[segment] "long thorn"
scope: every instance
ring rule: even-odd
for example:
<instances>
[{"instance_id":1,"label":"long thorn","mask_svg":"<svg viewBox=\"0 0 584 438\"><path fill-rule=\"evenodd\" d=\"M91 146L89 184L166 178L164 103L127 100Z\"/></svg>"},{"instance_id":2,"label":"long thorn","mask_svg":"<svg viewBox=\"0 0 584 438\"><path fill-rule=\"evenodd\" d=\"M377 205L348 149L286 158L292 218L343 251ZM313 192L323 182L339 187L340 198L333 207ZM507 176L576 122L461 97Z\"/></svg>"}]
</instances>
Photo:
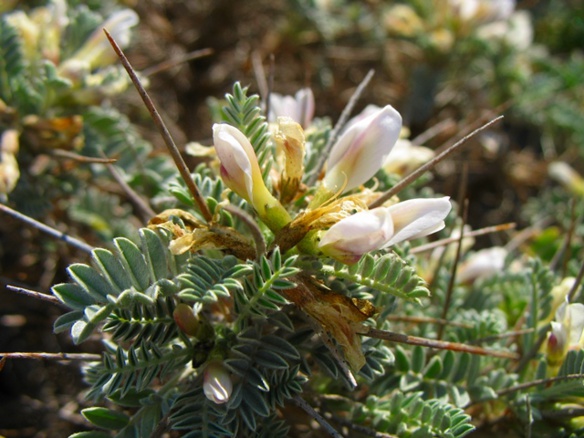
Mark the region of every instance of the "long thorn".
<instances>
[{"instance_id":1,"label":"long thorn","mask_svg":"<svg viewBox=\"0 0 584 438\"><path fill-rule=\"evenodd\" d=\"M207 222L212 221L212 215L207 205L203 196L194 182L189 170L167 128L163 120L150 97L142 85L136 73L123 52L116 42L106 29L103 29L105 34L128 74L148 110L166 145L180 173L196 203L202 215Z\"/></svg>"},{"instance_id":2,"label":"long thorn","mask_svg":"<svg viewBox=\"0 0 584 438\"><path fill-rule=\"evenodd\" d=\"M460 140L437 156L429 162L420 167L408 175L369 205L370 210L372 208L378 207L412 183L425 173L456 151L471 138L480 132L486 129L503 118L503 116L501 115L466 135Z\"/></svg>"},{"instance_id":3,"label":"long thorn","mask_svg":"<svg viewBox=\"0 0 584 438\"><path fill-rule=\"evenodd\" d=\"M466 199L463 203L462 209L463 207L462 221L460 225L460 233L457 244L455 256L451 270L450 276L446 292L446 296L444 302L442 310L441 319L447 319L447 315L451 304L457 271L462 249L462 244L464 236L464 226L467 222L468 210L468 200ZM442 339L445 325L438 326L437 339ZM463 175L468 174L465 171Z\"/></svg>"},{"instance_id":4,"label":"long thorn","mask_svg":"<svg viewBox=\"0 0 584 438\"><path fill-rule=\"evenodd\" d=\"M307 186L313 186L322 170L333 146L352 111L356 103L366 87L371 80L374 74L374 70L370 70L362 81L358 86L345 107L334 128L330 135L329 139L322 152L317 165L310 176L307 181Z\"/></svg>"},{"instance_id":5,"label":"long thorn","mask_svg":"<svg viewBox=\"0 0 584 438\"><path fill-rule=\"evenodd\" d=\"M513 352L497 351L471 345L437 340L412 336L368 327L363 327L362 335L378 339L386 340L392 342L402 343L412 345L418 345L431 348L456 351L461 352L466 352L472 354L496 357L515 360L519 359L519 355Z\"/></svg>"},{"instance_id":6,"label":"long thorn","mask_svg":"<svg viewBox=\"0 0 584 438\"><path fill-rule=\"evenodd\" d=\"M515 392L531 388L537 386L542 385L546 386L550 383L553 383L559 381L563 381L574 380L579 379L584 381L584 374L570 374L565 376L558 376L549 378L541 379L516 385L512 387L502 389L497 392L497 396L501 397Z\"/></svg>"},{"instance_id":7,"label":"long thorn","mask_svg":"<svg viewBox=\"0 0 584 438\"><path fill-rule=\"evenodd\" d=\"M83 251L90 253L93 251L93 247L80 240L70 236L63 232L59 231L31 218L0 203L0 211L1 211L25 223L32 226L49 235Z\"/></svg>"},{"instance_id":8,"label":"long thorn","mask_svg":"<svg viewBox=\"0 0 584 438\"><path fill-rule=\"evenodd\" d=\"M308 414L313 418L322 426L331 437L338 438L343 438L318 412L303 399L300 396L296 395L293 399L296 404Z\"/></svg>"},{"instance_id":9,"label":"long thorn","mask_svg":"<svg viewBox=\"0 0 584 438\"><path fill-rule=\"evenodd\" d=\"M71 159L77 162L82 163L86 163L95 164L93 163L102 164L113 164L118 160L105 157L104 158L84 156L70 151L59 149L55 149L51 154L59 158L64 158Z\"/></svg>"},{"instance_id":10,"label":"long thorn","mask_svg":"<svg viewBox=\"0 0 584 438\"><path fill-rule=\"evenodd\" d=\"M498 225L485 227L483 228L471 231L465 233L466 238L479 236L492 233L510 230L516 227L516 223L505 223ZM445 246L451 243L457 242L460 237L450 237L442 239L430 243L417 246L410 249L409 254L415 254L431 250L438 247Z\"/></svg>"},{"instance_id":11,"label":"long thorn","mask_svg":"<svg viewBox=\"0 0 584 438\"><path fill-rule=\"evenodd\" d=\"M455 123L452 119L448 118L437 123L411 140L411 143L415 145L422 145L432 138L439 134L445 130Z\"/></svg>"},{"instance_id":12,"label":"long thorn","mask_svg":"<svg viewBox=\"0 0 584 438\"><path fill-rule=\"evenodd\" d=\"M172 68L192 60L207 56L213 54L213 50L209 48L195 50L185 54L173 59L168 60L147 68L141 71L141 74L146 77L148 77L161 72Z\"/></svg>"},{"instance_id":13,"label":"long thorn","mask_svg":"<svg viewBox=\"0 0 584 438\"><path fill-rule=\"evenodd\" d=\"M81 353L58 353L36 352L0 352L0 358L4 359L27 359L46 360L44 359L53 360L72 360L95 361L101 360L101 355L97 354Z\"/></svg>"},{"instance_id":14,"label":"long thorn","mask_svg":"<svg viewBox=\"0 0 584 438\"><path fill-rule=\"evenodd\" d=\"M108 170L114 179L119 185L129 198L131 202L136 208L139 212L142 219L146 223L156 215L156 214L152 209L147 201L140 196L136 191L129 186L123 178L115 167L111 164L105 164Z\"/></svg>"},{"instance_id":15,"label":"long thorn","mask_svg":"<svg viewBox=\"0 0 584 438\"><path fill-rule=\"evenodd\" d=\"M385 319L389 321L403 322L407 323L424 324L447 325L455 327L468 328L472 328L473 325L459 322L451 321L444 319L435 318L431 317L418 316L396 315L388 315Z\"/></svg>"},{"instance_id":16,"label":"long thorn","mask_svg":"<svg viewBox=\"0 0 584 438\"><path fill-rule=\"evenodd\" d=\"M52 304L58 305L64 307L66 307L62 302L52 295L47 294L12 285L5 285L6 289L15 292L37 299L48 302Z\"/></svg>"}]
</instances>

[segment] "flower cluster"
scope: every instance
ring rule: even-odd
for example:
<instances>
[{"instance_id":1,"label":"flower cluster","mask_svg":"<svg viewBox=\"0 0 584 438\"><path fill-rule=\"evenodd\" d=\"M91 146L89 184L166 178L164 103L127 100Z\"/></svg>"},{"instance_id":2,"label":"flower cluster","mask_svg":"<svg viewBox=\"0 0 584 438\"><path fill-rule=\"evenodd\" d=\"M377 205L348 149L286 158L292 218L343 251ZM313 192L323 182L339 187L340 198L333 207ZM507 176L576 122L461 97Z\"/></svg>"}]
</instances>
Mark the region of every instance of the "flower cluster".
<instances>
[{"instance_id":1,"label":"flower cluster","mask_svg":"<svg viewBox=\"0 0 584 438\"><path fill-rule=\"evenodd\" d=\"M430 199L414 199L370 209L364 200L374 198L375 194L366 191L352 195L346 195L371 179L391 157L390 153L398 140L402 126L401 116L391 105L380 108L369 107L349 122L333 146L327 159L324 177L314 189L306 210L299 213L293 222L293 212L287 210L266 185L252 145L243 133L236 128L227 124L216 124L213 128L214 146L220 162L221 177L227 186L251 204L262 221L274 232L297 225L307 230L298 247L301 252L326 255L347 264L354 264L366 253L389 247L405 240L426 236L443 228L445 219L451 208L448 198ZM280 98L271 110L303 118L296 121L286 116L277 117L276 142L282 146L285 164L286 181L293 179L298 182L302 177L305 143L303 130L299 122L308 123L305 116L309 111L296 111L297 107L307 100L304 96L310 94L303 92L294 99ZM287 111L279 105L288 102L295 111ZM297 195L288 191L285 199L292 199ZM293 189L298 190L300 184L295 184Z\"/></svg>"}]
</instances>

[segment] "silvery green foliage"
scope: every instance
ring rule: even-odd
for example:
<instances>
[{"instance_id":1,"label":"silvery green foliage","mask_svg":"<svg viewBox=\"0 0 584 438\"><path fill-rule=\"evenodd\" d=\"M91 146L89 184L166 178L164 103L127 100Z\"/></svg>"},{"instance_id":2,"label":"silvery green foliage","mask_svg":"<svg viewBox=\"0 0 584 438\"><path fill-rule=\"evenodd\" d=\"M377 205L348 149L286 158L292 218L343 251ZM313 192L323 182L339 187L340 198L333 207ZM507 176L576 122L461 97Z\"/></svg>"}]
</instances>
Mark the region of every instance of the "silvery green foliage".
<instances>
[{"instance_id":1,"label":"silvery green foliage","mask_svg":"<svg viewBox=\"0 0 584 438\"><path fill-rule=\"evenodd\" d=\"M286 415L299 398L321 407L333 424L341 418L356 430L408 437L462 437L474 430L468 408L489 404L512 413L526 425L548 414L565 396L581 397L584 357L579 351L568 354L556 380L545 383L548 371L544 356L535 348L545 329L539 324L551 311L551 289L557 281L556 275L536 258L524 264L518 272L504 272L469 286L456 285L452 291L451 324L444 327L443 340L464 343L479 343L499 351L514 352L519 344L525 354L533 354L538 366L514 370L508 359L403 344L398 346L363 336L362 347L366 362L356 376L357 390L326 333L286 298L286 292L295 288L300 274L309 275L331 289L352 298L366 299L378 307L379 318L365 322L368 326L436 339L436 327L424 323L390 322L389 316L440 318L451 272L447 265L437 268L430 288L417 273L418 260L405 245L388 254L368 254L352 266L304 255L282 254L277 246L253 260L243 261L216 249L175 255L168 248L173 237L166 229L140 229L138 244L124 238L113 239L113 249L94 249L91 265L75 264L69 267L71 282L53 286L53 293L72 310L55 321L55 331L69 330L76 344L92 338L104 341L102 360L88 364L85 369L89 400L96 405L81 412L89 422L120 437L148 436L155 430L175 430L187 437L286 436L297 421L308 423L310 416L293 420ZM198 167L194 179L219 223L245 233L246 227L236 215L218 208L226 186L207 168ZM256 100L237 84L224 112L229 121L252 127L252 135L261 144L265 120L255 108ZM211 360L220 360L231 376L233 388L227 403L217 404L204 395L205 365ZM192 308L199 324L195 334L186 334L173 316L175 307L186 304ZM194 203L184 185L177 181L169 187L178 207L191 211ZM231 194L227 198L242 210L250 212L246 203ZM322 147L329 128L312 137ZM188 229L179 217L170 218L179 231ZM522 331L518 336L503 337L513 326ZM432 305L420 307L420 301L426 303L431 292Z\"/></svg>"},{"instance_id":2,"label":"silvery green foliage","mask_svg":"<svg viewBox=\"0 0 584 438\"><path fill-rule=\"evenodd\" d=\"M115 431L118 437L148 435L161 422L168 421L169 428L183 431L188 436L284 436L291 425L279 414L309 389L311 381L321 381L320 387L351 394L346 369L334 358L313 324L280 293L295 286L295 276L300 272L310 272L324 281L335 276L349 294L375 299L388 296L414 301L429 294L423 282L407 262L395 255L369 255L348 270L339 264L312 263L295 255L283 256L277 247L256 261L243 262L219 252L173 255L168 248L171 237L165 230L141 229L138 244L124 238L113 239L113 250L95 249L91 265L73 264L68 269L72 282L54 286L53 293L72 310L55 321L55 331L70 330L75 343L104 336L104 349L102 361L88 364L84 371L89 388L88 397L96 403L110 406L88 408L83 411L85 418L96 426ZM233 380L233 391L227 403L218 405L206 398L202 390L205 364L210 355L221 354ZM366 361L357 378L363 382L374 382L394 366L394 354L381 340L365 339L363 345ZM231 119L241 118L240 126L251 126L257 141L264 141L263 119L254 108L257 97L248 97L237 84L224 112ZM202 167L194 177L213 213L224 189L222 182ZM172 313L180 302L195 308L201 329L194 338L181 331ZM472 428L458 410L438 401L427 408L444 416L441 425L464 423L453 436L461 436ZM171 189L179 204L188 208L193 205L188 192L177 182ZM242 229L237 218L226 212L219 218L222 224ZM410 430L421 430L429 425L413 418ZM343 402L338 413L354 409ZM229 311L222 318L216 310L222 308ZM115 405L126 407L124 415L115 409ZM184 227L182 220L175 218L175 226ZM353 421L368 421L359 414ZM439 430L439 425L433 424L431 430ZM388 395L396 390L388 387ZM372 412L371 419L380 414ZM259 126L258 135L253 126Z\"/></svg>"}]
</instances>

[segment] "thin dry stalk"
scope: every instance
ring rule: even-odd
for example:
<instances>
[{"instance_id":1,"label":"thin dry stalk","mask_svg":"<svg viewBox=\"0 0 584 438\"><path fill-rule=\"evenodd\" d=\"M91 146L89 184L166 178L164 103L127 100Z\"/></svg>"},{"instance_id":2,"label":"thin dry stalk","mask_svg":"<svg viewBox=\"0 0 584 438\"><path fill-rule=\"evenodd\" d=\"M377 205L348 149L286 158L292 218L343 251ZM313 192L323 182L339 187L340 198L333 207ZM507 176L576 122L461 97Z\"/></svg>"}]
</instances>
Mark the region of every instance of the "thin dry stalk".
<instances>
[{"instance_id":1,"label":"thin dry stalk","mask_svg":"<svg viewBox=\"0 0 584 438\"><path fill-rule=\"evenodd\" d=\"M213 49L209 48L206 48L193 51L176 58L164 61L151 67L149 67L141 71L141 74L146 77L154 75L163 71L168 70L177 66L183 64L192 60L204 57L213 54Z\"/></svg>"},{"instance_id":2,"label":"thin dry stalk","mask_svg":"<svg viewBox=\"0 0 584 438\"><path fill-rule=\"evenodd\" d=\"M6 285L6 289L30 297L51 303L52 304L60 306L65 308L69 308L52 295L47 294L19 287L11 285Z\"/></svg>"},{"instance_id":3,"label":"thin dry stalk","mask_svg":"<svg viewBox=\"0 0 584 438\"><path fill-rule=\"evenodd\" d=\"M479 229L467 232L465 235L466 238L473 237L499 232L510 230L516 228L516 223L506 223L498 225L486 227ZM445 246L458 241L460 237L449 237L447 238L441 239L430 243L421 245L414 247L410 250L410 254L416 254L434 249L438 247Z\"/></svg>"},{"instance_id":4,"label":"thin dry stalk","mask_svg":"<svg viewBox=\"0 0 584 438\"><path fill-rule=\"evenodd\" d=\"M441 316L442 319L446 319L451 304L457 271L461 254L462 244L464 236L464 225L466 224L468 213L468 200L464 201L462 220L460 226L460 233L457 244L455 257L452 266L448 285ZM437 339L442 339L445 325L438 326Z\"/></svg>"},{"instance_id":5,"label":"thin dry stalk","mask_svg":"<svg viewBox=\"0 0 584 438\"><path fill-rule=\"evenodd\" d=\"M343 438L318 412L303 399L300 396L296 395L293 399L295 403L309 415L317 421L320 425L331 437L338 438Z\"/></svg>"},{"instance_id":6,"label":"thin dry stalk","mask_svg":"<svg viewBox=\"0 0 584 438\"><path fill-rule=\"evenodd\" d=\"M1 211L45 233L74 247L90 254L93 250L93 247L84 242L65 233L57 230L18 212L0 203L0 211Z\"/></svg>"},{"instance_id":7,"label":"thin dry stalk","mask_svg":"<svg viewBox=\"0 0 584 438\"><path fill-rule=\"evenodd\" d=\"M363 331L359 333L365 336L386 340L392 342L401 343L411 345L419 345L424 347L462 352L479 355L496 357L501 358L515 360L519 360L519 355L513 352L497 351L480 347L464 344L437 340L407 335L388 331L376 329L369 327L363 327Z\"/></svg>"},{"instance_id":8,"label":"thin dry stalk","mask_svg":"<svg viewBox=\"0 0 584 438\"><path fill-rule=\"evenodd\" d=\"M177 168L195 201L204 219L210 223L212 219L212 215L201 192L195 184L189 170L167 128L163 120L150 97L142 85L136 73L123 52L116 42L106 29L104 29L105 34L137 90L144 103L147 108L173 159Z\"/></svg>"},{"instance_id":9,"label":"thin dry stalk","mask_svg":"<svg viewBox=\"0 0 584 438\"><path fill-rule=\"evenodd\" d=\"M455 152L471 138L482 131L488 128L503 118L503 116L501 115L473 131L451 146L428 162L412 172L401 180L401 181L384 193L368 206L370 209L378 207L415 181L425 173L430 170L446 158Z\"/></svg>"},{"instance_id":10,"label":"thin dry stalk","mask_svg":"<svg viewBox=\"0 0 584 438\"><path fill-rule=\"evenodd\" d=\"M37 352L0 352L0 357L2 360L11 359L22 359L45 360L70 360L93 361L99 361L102 359L100 354L80 353L59 353Z\"/></svg>"}]
</instances>

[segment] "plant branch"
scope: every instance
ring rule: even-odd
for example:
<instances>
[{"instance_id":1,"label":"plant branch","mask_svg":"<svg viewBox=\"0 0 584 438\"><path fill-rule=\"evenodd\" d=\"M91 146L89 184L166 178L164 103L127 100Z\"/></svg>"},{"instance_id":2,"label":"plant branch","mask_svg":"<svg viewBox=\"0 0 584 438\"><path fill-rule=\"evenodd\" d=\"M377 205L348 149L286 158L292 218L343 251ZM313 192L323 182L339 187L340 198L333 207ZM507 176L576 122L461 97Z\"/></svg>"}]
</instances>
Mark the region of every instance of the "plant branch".
<instances>
[{"instance_id":1,"label":"plant branch","mask_svg":"<svg viewBox=\"0 0 584 438\"><path fill-rule=\"evenodd\" d=\"M0 211L1 211L23 222L36 228L41 231L74 247L90 254L93 250L93 247L78 239L70 236L63 232L57 230L18 212L0 203Z\"/></svg>"},{"instance_id":2,"label":"plant branch","mask_svg":"<svg viewBox=\"0 0 584 438\"><path fill-rule=\"evenodd\" d=\"M584 380L584 374L570 374L565 376L558 376L544 379L540 379L520 384L507 388L502 389L496 392L497 396L502 397L511 394L511 393L520 391L541 385L547 386L548 384L553 383L560 381L564 381L573 380L579 379Z\"/></svg>"},{"instance_id":3,"label":"plant branch","mask_svg":"<svg viewBox=\"0 0 584 438\"><path fill-rule=\"evenodd\" d=\"M122 177L116 168L111 164L105 164L108 170L114 179L120 186L140 213L141 218L144 222L148 223L149 220L153 218L156 214L152 209L147 201L141 197L138 193L130 187Z\"/></svg>"},{"instance_id":4,"label":"plant branch","mask_svg":"<svg viewBox=\"0 0 584 438\"><path fill-rule=\"evenodd\" d=\"M343 438L318 412L303 399L297 395L292 399L296 404L319 423L329 434L331 436L335 438Z\"/></svg>"},{"instance_id":5,"label":"plant branch","mask_svg":"<svg viewBox=\"0 0 584 438\"><path fill-rule=\"evenodd\" d=\"M470 328L474 327L470 324L461 323L461 322L450 321L446 319L442 319L430 317L419 316L397 315L388 315L385 320L393 321L411 323L419 324L420 323L426 323L440 325L448 325L456 327L466 328Z\"/></svg>"},{"instance_id":6,"label":"plant branch","mask_svg":"<svg viewBox=\"0 0 584 438\"><path fill-rule=\"evenodd\" d=\"M451 126L455 123L451 118L447 118L435 124L423 132L421 133L411 140L411 143L415 145L422 145L429 140L442 132Z\"/></svg>"},{"instance_id":7,"label":"plant branch","mask_svg":"<svg viewBox=\"0 0 584 438\"><path fill-rule=\"evenodd\" d=\"M392 342L414 345L418 345L431 348L456 351L479 355L489 356L507 359L518 360L520 355L512 352L497 351L475 346L464 344L430 339L413 336L362 326L363 330L358 333L370 337L385 340Z\"/></svg>"},{"instance_id":8,"label":"plant branch","mask_svg":"<svg viewBox=\"0 0 584 438\"><path fill-rule=\"evenodd\" d=\"M93 361L97 361L101 360L101 355L97 354L83 353L58 353L36 352L0 352L0 357L2 360L9 359L23 359L46 360L72 360Z\"/></svg>"},{"instance_id":9,"label":"plant branch","mask_svg":"<svg viewBox=\"0 0 584 438\"><path fill-rule=\"evenodd\" d=\"M61 149L56 149L52 151L52 155L59 158L64 158L71 159L78 162L83 163L87 163L92 164L96 163L101 164L114 164L117 160L115 159L104 157L103 158L86 156L82 155L69 151Z\"/></svg>"},{"instance_id":10,"label":"plant branch","mask_svg":"<svg viewBox=\"0 0 584 438\"><path fill-rule=\"evenodd\" d=\"M442 309L441 318L446 320L452 299L456 276L462 248L462 243L464 236L464 226L467 222L468 210L468 200L466 199L461 206L463 210L462 219L460 226L460 231L456 248L455 257L452 266L443 307ZM438 326L437 339L442 339L445 325ZM467 168L465 165L465 171L462 175L467 175ZM466 176L462 178L466 183Z\"/></svg>"},{"instance_id":11,"label":"plant branch","mask_svg":"<svg viewBox=\"0 0 584 438\"><path fill-rule=\"evenodd\" d=\"M172 68L189 61L207 56L213 54L213 49L209 48L195 50L175 58L168 60L162 62L153 66L147 68L141 71L141 74L146 77L148 77Z\"/></svg>"},{"instance_id":12,"label":"plant branch","mask_svg":"<svg viewBox=\"0 0 584 438\"><path fill-rule=\"evenodd\" d=\"M11 285L5 285L6 289L15 292L37 299L44 301L63 307L68 307L61 303L57 298L52 295L47 294L19 287Z\"/></svg>"},{"instance_id":13,"label":"plant branch","mask_svg":"<svg viewBox=\"0 0 584 438\"><path fill-rule=\"evenodd\" d=\"M415 170L405 177L398 183L379 197L369 205L370 209L381 206L385 202L391 198L416 180L425 173L434 167L440 162L455 152L471 138L482 131L488 128L503 118L503 116L501 115L490 121L468 134L427 163Z\"/></svg>"},{"instance_id":14,"label":"plant branch","mask_svg":"<svg viewBox=\"0 0 584 438\"><path fill-rule=\"evenodd\" d=\"M106 29L104 29L105 34L128 74L148 110L168 149L180 173L196 203L204 219L209 223L212 219L212 215L201 192L195 184L189 170L163 120L150 97L142 85L136 73L123 52L116 42Z\"/></svg>"},{"instance_id":15,"label":"plant branch","mask_svg":"<svg viewBox=\"0 0 584 438\"><path fill-rule=\"evenodd\" d=\"M492 233L510 230L516 227L516 223L506 223L498 225L486 227L476 230L470 231L465 233L466 238L479 236ZM430 243L417 246L412 248L409 252L411 254L415 254L431 250L438 247L447 245L458 241L459 237L449 237L447 238L441 239Z\"/></svg>"}]
</instances>

